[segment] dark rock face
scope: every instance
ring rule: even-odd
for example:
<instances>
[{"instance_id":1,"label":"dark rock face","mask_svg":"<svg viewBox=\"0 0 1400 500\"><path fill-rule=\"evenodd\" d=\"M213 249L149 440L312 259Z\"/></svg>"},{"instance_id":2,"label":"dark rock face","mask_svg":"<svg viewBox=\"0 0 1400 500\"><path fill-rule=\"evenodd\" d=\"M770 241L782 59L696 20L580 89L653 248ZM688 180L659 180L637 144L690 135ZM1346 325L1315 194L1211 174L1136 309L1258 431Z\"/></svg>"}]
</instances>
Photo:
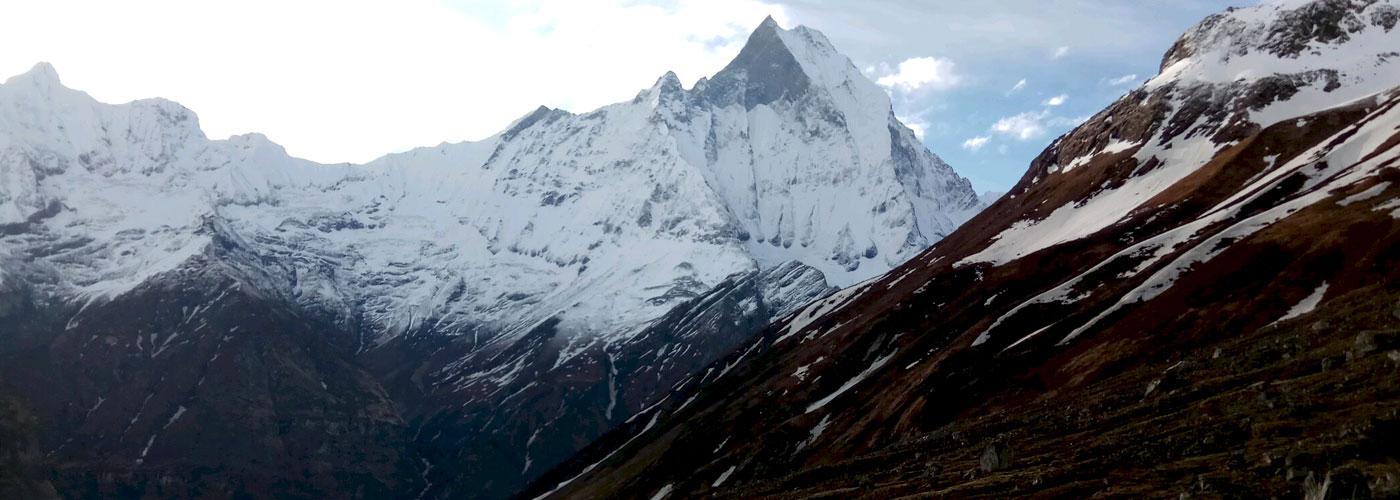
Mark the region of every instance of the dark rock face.
<instances>
[{"instance_id":1,"label":"dark rock face","mask_svg":"<svg viewBox=\"0 0 1400 500\"><path fill-rule=\"evenodd\" d=\"M758 29L753 32L738 56L710 80L704 90L705 98L720 106L741 100L747 109L784 99L795 100L803 95L810 84L810 79L777 33L779 27L771 17L766 19Z\"/></svg>"},{"instance_id":2,"label":"dark rock face","mask_svg":"<svg viewBox=\"0 0 1400 500\"><path fill-rule=\"evenodd\" d=\"M211 256L197 261L116 300L92 306L40 310L47 321L33 321L5 337L23 340L5 345L0 371L43 424L36 428L56 485L64 497L124 497L255 496L372 498L416 489L421 479L404 423L378 382L356 364L352 353L321 325L254 289L247 280Z\"/></svg>"},{"instance_id":3,"label":"dark rock face","mask_svg":"<svg viewBox=\"0 0 1400 500\"><path fill-rule=\"evenodd\" d=\"M345 497L503 498L631 415L780 315L831 291L818 271L796 263L732 278L690 300L623 344L562 345L554 322L546 322L514 342L479 348L463 337L407 336L381 348L357 353L358 342L339 327L258 288L267 277L249 275L236 242L222 241L205 255L114 300L89 306L42 303L12 282L0 298L0 316L9 324L0 353L0 377L20 398L4 400L0 429L5 435L6 475L0 477L0 490L37 498L56 491L69 498L237 496L294 498ZM519 379L481 394L460 377L474 374L471 362L500 367L502 359L515 359Z\"/></svg>"},{"instance_id":4,"label":"dark rock face","mask_svg":"<svg viewBox=\"0 0 1400 500\"><path fill-rule=\"evenodd\" d=\"M509 497L534 478L573 455L579 449L664 396L675 386L692 383L691 375L746 340L773 319L832 291L818 271L795 262L764 271L737 275L678 306L626 341L571 343L548 321L516 341L475 349L463 338L408 337L364 355L366 362L408 412L403 416L410 422L416 447L430 468L425 474L428 498L480 497L497 498ZM486 376L496 379L500 384L483 385ZM509 366L509 372L488 370L494 366Z\"/></svg>"},{"instance_id":5,"label":"dark rock face","mask_svg":"<svg viewBox=\"0 0 1400 500\"><path fill-rule=\"evenodd\" d=\"M952 209L963 209L994 200L981 200L975 195L969 180L960 177L937 180L930 178L917 166L932 154L924 148L910 148L908 144L920 144L909 129L892 119L889 128L892 139L891 144L891 158L894 163L896 174L902 183L917 194L938 192L965 193L962 198L951 200L947 208ZM930 244L926 239L911 239L905 243L907 248L925 248ZM947 236L940 231L932 232L941 239ZM898 140L902 135L908 136L903 140ZM867 254L867 259L874 256Z\"/></svg>"},{"instance_id":6,"label":"dark rock face","mask_svg":"<svg viewBox=\"0 0 1400 500\"><path fill-rule=\"evenodd\" d=\"M62 209L62 205L56 200L50 200L43 209L29 215L24 222L0 224L0 236L18 234L27 231L35 223L47 218L57 215Z\"/></svg>"},{"instance_id":7,"label":"dark rock face","mask_svg":"<svg viewBox=\"0 0 1400 500\"><path fill-rule=\"evenodd\" d=\"M7 498L46 499L55 499L59 498L52 484L47 480L48 474L35 434L36 421L16 399L0 394L0 496Z\"/></svg>"},{"instance_id":8,"label":"dark rock face","mask_svg":"<svg viewBox=\"0 0 1400 500\"><path fill-rule=\"evenodd\" d=\"M520 134L523 131L535 125L552 121L570 114L566 111L553 109L545 106L540 106L533 111L522 118L502 133L504 140L509 140Z\"/></svg>"},{"instance_id":9,"label":"dark rock face","mask_svg":"<svg viewBox=\"0 0 1400 500\"><path fill-rule=\"evenodd\" d=\"M613 349L625 415L633 415L675 386L689 382L681 379L686 375L697 372L741 344L770 322L833 291L817 271L800 263L790 262L769 270L732 277L705 294L674 309L648 327L645 331Z\"/></svg>"}]
</instances>

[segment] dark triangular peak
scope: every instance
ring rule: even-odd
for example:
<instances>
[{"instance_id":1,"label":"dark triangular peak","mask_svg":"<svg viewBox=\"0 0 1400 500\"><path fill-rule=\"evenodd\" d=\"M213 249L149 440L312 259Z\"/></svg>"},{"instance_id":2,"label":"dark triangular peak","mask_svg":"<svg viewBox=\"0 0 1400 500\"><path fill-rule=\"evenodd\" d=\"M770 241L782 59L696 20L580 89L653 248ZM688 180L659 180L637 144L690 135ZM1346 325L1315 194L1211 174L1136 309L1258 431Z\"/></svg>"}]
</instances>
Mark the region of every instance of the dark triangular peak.
<instances>
[{"instance_id":1,"label":"dark triangular peak","mask_svg":"<svg viewBox=\"0 0 1400 500\"><path fill-rule=\"evenodd\" d=\"M682 85L677 75L673 71L668 71L659 78L654 84L652 88L661 90L664 92L675 92L682 89Z\"/></svg>"},{"instance_id":2,"label":"dark triangular peak","mask_svg":"<svg viewBox=\"0 0 1400 500\"><path fill-rule=\"evenodd\" d=\"M784 98L793 98L804 93L812 82L784 39L784 31L771 16L766 18L750 36L738 56L710 80L704 89L705 97L719 104L742 102L748 110L760 104L768 104Z\"/></svg>"},{"instance_id":3,"label":"dark triangular peak","mask_svg":"<svg viewBox=\"0 0 1400 500\"><path fill-rule=\"evenodd\" d=\"M684 93L684 89L677 75L671 71L666 71L650 88L640 91L633 101L635 103L639 103L654 96L676 96Z\"/></svg>"},{"instance_id":4,"label":"dark triangular peak","mask_svg":"<svg viewBox=\"0 0 1400 500\"><path fill-rule=\"evenodd\" d=\"M522 131L529 128L537 123L548 123L560 117L570 115L568 111L554 109L541 105L533 111L516 121L505 131L501 135L504 140L510 140Z\"/></svg>"}]
</instances>

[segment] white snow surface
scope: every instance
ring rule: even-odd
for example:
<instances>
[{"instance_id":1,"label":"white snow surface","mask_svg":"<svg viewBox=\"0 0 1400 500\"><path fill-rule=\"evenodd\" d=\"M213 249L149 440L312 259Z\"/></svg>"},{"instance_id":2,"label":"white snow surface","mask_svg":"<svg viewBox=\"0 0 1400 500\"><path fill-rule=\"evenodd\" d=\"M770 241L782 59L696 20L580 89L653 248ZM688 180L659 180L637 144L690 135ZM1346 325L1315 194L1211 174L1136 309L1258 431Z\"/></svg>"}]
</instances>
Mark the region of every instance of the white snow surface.
<instances>
[{"instance_id":1,"label":"white snow surface","mask_svg":"<svg viewBox=\"0 0 1400 500\"><path fill-rule=\"evenodd\" d=\"M798 444L796 451L799 452L807 448L816 442L816 441L824 432L830 424L831 418L831 414L827 414L822 417L821 421L809 431L809 437Z\"/></svg>"},{"instance_id":2,"label":"white snow surface","mask_svg":"<svg viewBox=\"0 0 1400 500\"><path fill-rule=\"evenodd\" d=\"M807 326L828 314L840 309L852 300L856 298L869 289L869 284L864 282L838 291L821 300L811 303L790 317L787 325L780 336L773 341L775 345L798 333L802 332Z\"/></svg>"},{"instance_id":3,"label":"white snow surface","mask_svg":"<svg viewBox=\"0 0 1400 500\"><path fill-rule=\"evenodd\" d=\"M1393 54L1400 49L1400 36L1377 21L1386 16L1394 16L1400 1L1381 0L1352 11L1353 18L1341 23L1361 28L1341 39L1330 40L1312 39L1294 54L1278 48L1286 44L1288 36L1310 36L1291 24L1299 17L1306 17L1309 10L1324 8L1323 2L1313 0L1294 0L1285 2L1269 2L1253 7L1235 9L1207 20L1182 36L1191 54L1172 63L1144 85L1151 90L1175 82L1186 84L1248 82L1277 75L1296 75L1318 70L1336 70L1339 74L1341 87L1326 91L1320 84L1290 99L1256 112L1252 121L1266 125L1301 115L1297 108L1325 109L1347 101L1381 92L1393 86L1400 72L1395 63Z\"/></svg>"},{"instance_id":4,"label":"white snow surface","mask_svg":"<svg viewBox=\"0 0 1400 500\"><path fill-rule=\"evenodd\" d=\"M673 489L673 485L669 483L665 485L652 496L650 500L662 500L668 497Z\"/></svg>"},{"instance_id":5,"label":"white snow surface","mask_svg":"<svg viewBox=\"0 0 1400 500\"><path fill-rule=\"evenodd\" d=\"M1295 318L1311 312L1322 300L1328 288L1328 284L1323 282L1310 294L1298 303L1293 306L1279 321L1283 321Z\"/></svg>"},{"instance_id":6,"label":"white snow surface","mask_svg":"<svg viewBox=\"0 0 1400 500\"><path fill-rule=\"evenodd\" d=\"M737 466L731 466L722 473L717 478L713 483L712 481L711 487L718 487L725 483L735 470Z\"/></svg>"},{"instance_id":7,"label":"white snow surface","mask_svg":"<svg viewBox=\"0 0 1400 500\"><path fill-rule=\"evenodd\" d=\"M875 373L892 359L896 353L890 353L875 360L864 370L848 380L830 394L813 403L807 407L804 413L810 413L819 409L857 385L864 380Z\"/></svg>"},{"instance_id":8,"label":"white snow surface","mask_svg":"<svg viewBox=\"0 0 1400 500\"><path fill-rule=\"evenodd\" d=\"M796 260L819 269L833 285L848 285L882 273L927 247L970 216L978 203L969 183L926 149L893 117L888 96L839 54L819 32L801 27L786 31L768 20L755 36L768 29L783 45L766 48L795 58L809 83L805 93L747 107L743 99L722 99L705 79L687 90L669 73L634 99L582 114L540 108L487 140L416 149L361 165L324 165L291 157L279 146L257 133L213 141L203 135L194 113L170 101L152 99L111 106L64 86L47 63L0 85L0 264L0 283L19 275L53 295L77 301L108 300L207 251L218 237L244 247L264 263L273 288L311 309L365 322L367 346L413 331L504 337L558 316L563 330L600 335L628 333L729 276ZM727 82L757 78L738 69L728 69Z\"/></svg>"}]
</instances>

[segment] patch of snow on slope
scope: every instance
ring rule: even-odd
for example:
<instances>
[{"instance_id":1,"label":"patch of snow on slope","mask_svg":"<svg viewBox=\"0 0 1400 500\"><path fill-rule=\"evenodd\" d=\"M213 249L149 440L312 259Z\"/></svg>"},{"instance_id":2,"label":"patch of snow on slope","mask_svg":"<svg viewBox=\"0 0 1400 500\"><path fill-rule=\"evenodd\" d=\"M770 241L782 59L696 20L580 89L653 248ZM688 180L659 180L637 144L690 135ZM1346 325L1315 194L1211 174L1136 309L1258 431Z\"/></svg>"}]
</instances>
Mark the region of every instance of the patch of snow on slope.
<instances>
[{"instance_id":1,"label":"patch of snow on slope","mask_svg":"<svg viewBox=\"0 0 1400 500\"><path fill-rule=\"evenodd\" d=\"M1384 211L1389 210L1392 218L1400 219L1400 198L1392 199L1384 203L1378 205L1372 210L1377 211Z\"/></svg>"},{"instance_id":2,"label":"patch of snow on slope","mask_svg":"<svg viewBox=\"0 0 1400 500\"><path fill-rule=\"evenodd\" d=\"M869 286L869 282L876 278L871 279L839 291L811 304L795 313L791 318L783 334L773 341L775 345L802 331L809 325L824 316L841 308L851 301L860 296Z\"/></svg>"},{"instance_id":3,"label":"patch of snow on slope","mask_svg":"<svg viewBox=\"0 0 1400 500\"><path fill-rule=\"evenodd\" d=\"M649 500L662 500L669 496L673 489L673 485L668 483L655 493Z\"/></svg>"},{"instance_id":4,"label":"patch of snow on slope","mask_svg":"<svg viewBox=\"0 0 1400 500\"><path fill-rule=\"evenodd\" d=\"M831 414L825 414L821 421L809 431L809 437L800 443L797 447L795 451L799 452L814 444L819 437L823 434L830 424Z\"/></svg>"},{"instance_id":5,"label":"patch of snow on slope","mask_svg":"<svg viewBox=\"0 0 1400 500\"><path fill-rule=\"evenodd\" d=\"M1304 194L1236 223L1198 243L1122 297L1119 301L1067 335L1058 345L1064 345L1095 325L1104 318L1128 305L1153 299L1171 287L1180 276L1196 265L1214 258L1234 243L1294 213L1329 197L1329 186L1346 186L1372 175L1391 158L1386 155L1377 155L1363 161L1366 155L1375 151L1400 125L1400 112L1392 102L1370 114L1355 126L1342 131L1255 183L1240 190L1237 195L1221 203L1201 219L1173 231L1182 232L1189 229L1193 233L1205 223L1232 219L1248 201L1264 195L1291 173L1306 172L1306 179L1301 189Z\"/></svg>"},{"instance_id":6,"label":"patch of snow on slope","mask_svg":"<svg viewBox=\"0 0 1400 500\"><path fill-rule=\"evenodd\" d=\"M551 490L534 498L534 500L541 500L548 497L566 486L576 480L591 472L604 462L642 436L654 427L661 413L657 412L652 417L644 428L634 436L617 448L601 459L584 468L579 474L567 480L560 482ZM670 485L663 489L669 493L670 489Z\"/></svg>"},{"instance_id":7,"label":"patch of snow on slope","mask_svg":"<svg viewBox=\"0 0 1400 500\"><path fill-rule=\"evenodd\" d=\"M1042 220L1020 220L997 236L988 247L959 261L958 265L985 263L1000 265L1051 246L1089 236L1121 220L1144 202L1199 169L1222 148L1203 134L1183 140L1170 141L1167 145L1143 148L1134 156L1141 165L1154 157L1162 160L1163 164L1143 174L1130 178L1120 187L1103 191L1081 203L1071 202L1057 208Z\"/></svg>"},{"instance_id":8,"label":"patch of snow on slope","mask_svg":"<svg viewBox=\"0 0 1400 500\"><path fill-rule=\"evenodd\" d=\"M711 485L711 487L718 487L725 483L732 473L736 470L736 466L731 466L723 472Z\"/></svg>"},{"instance_id":9,"label":"patch of snow on slope","mask_svg":"<svg viewBox=\"0 0 1400 500\"><path fill-rule=\"evenodd\" d=\"M809 368L825 359L825 356L821 356L811 363L799 367L793 372L792 377L797 378L799 382L805 382L806 378L809 373Z\"/></svg>"},{"instance_id":10,"label":"patch of snow on slope","mask_svg":"<svg viewBox=\"0 0 1400 500\"><path fill-rule=\"evenodd\" d=\"M808 406L804 413L810 413L821 408L830 402L878 371L881 368L898 353L893 352L877 359L864 370L844 383L837 389L833 392Z\"/></svg>"},{"instance_id":11,"label":"patch of snow on slope","mask_svg":"<svg viewBox=\"0 0 1400 500\"><path fill-rule=\"evenodd\" d=\"M1328 288L1328 284L1323 281L1313 292L1298 303L1291 307L1289 311L1277 321L1284 321L1298 317L1308 313L1315 309L1317 305L1321 302Z\"/></svg>"},{"instance_id":12,"label":"patch of snow on slope","mask_svg":"<svg viewBox=\"0 0 1400 500\"><path fill-rule=\"evenodd\" d=\"M1346 206L1373 198L1379 195L1387 189L1390 185L1390 181L1382 181L1374 185L1367 189L1349 196L1339 201L1337 205Z\"/></svg>"},{"instance_id":13,"label":"patch of snow on slope","mask_svg":"<svg viewBox=\"0 0 1400 500\"><path fill-rule=\"evenodd\" d=\"M1050 170L1054 173L1057 169L1061 173L1067 173L1072 170L1089 162L1095 158L1102 155L1107 155L1126 151L1134 147L1139 146L1139 143L1132 142L1115 139L1100 149L1074 159L1061 168L1057 167Z\"/></svg>"}]
</instances>

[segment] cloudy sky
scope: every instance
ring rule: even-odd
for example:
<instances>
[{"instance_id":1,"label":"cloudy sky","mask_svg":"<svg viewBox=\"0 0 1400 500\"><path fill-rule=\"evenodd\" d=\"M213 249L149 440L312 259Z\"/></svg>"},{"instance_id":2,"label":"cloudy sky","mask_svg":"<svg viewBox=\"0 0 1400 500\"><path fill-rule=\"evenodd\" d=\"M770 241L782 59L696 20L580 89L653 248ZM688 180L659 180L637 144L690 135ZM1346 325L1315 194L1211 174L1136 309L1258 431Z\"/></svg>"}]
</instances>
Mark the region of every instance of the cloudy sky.
<instances>
[{"instance_id":1,"label":"cloudy sky","mask_svg":"<svg viewBox=\"0 0 1400 500\"><path fill-rule=\"evenodd\" d=\"M822 31L870 77L889 90L898 116L921 133L926 144L982 190L1004 190L1017 180L1031 159L1055 137L1156 72L1161 55L1182 31L1209 13L1259 0L1000 0L996 1L850 0L405 0L376 2L335 0L209 2L185 0L114 2L110 1L1 2L0 75L20 74L40 60L54 63L65 84L111 103L161 95L195 109L207 134L215 138L257 131L284 145L292 154L324 162L362 162L395 150L487 137L540 104L581 112L631 97L669 69L688 83L717 71L737 53L748 33L768 14L787 27L802 23Z\"/></svg>"}]
</instances>

